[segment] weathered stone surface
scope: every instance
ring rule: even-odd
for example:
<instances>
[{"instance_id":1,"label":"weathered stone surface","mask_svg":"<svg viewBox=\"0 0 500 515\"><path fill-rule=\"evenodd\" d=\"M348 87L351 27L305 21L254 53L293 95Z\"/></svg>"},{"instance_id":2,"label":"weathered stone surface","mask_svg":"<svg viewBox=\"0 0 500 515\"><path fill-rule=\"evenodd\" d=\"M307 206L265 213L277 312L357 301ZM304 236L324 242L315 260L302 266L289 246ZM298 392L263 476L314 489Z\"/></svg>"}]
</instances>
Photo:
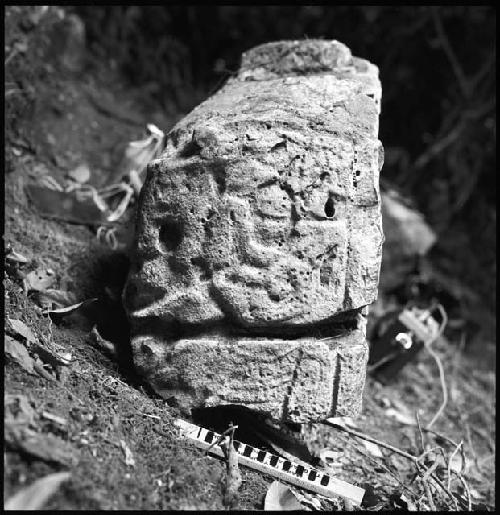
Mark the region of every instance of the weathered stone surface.
<instances>
[{"instance_id":1,"label":"weathered stone surface","mask_svg":"<svg viewBox=\"0 0 500 515\"><path fill-rule=\"evenodd\" d=\"M320 420L333 415L357 415L361 408L361 397L359 393L363 389L368 351L362 329L355 329L339 336L321 339L311 338L286 339L254 337L238 338L216 335L210 337L182 338L171 344L152 336L143 336L134 340L134 349L138 366L146 373L150 382L158 393L167 399L174 398L183 407L210 407L229 404L243 405L271 415L275 418L297 422Z\"/></svg>"},{"instance_id":2,"label":"weathered stone surface","mask_svg":"<svg viewBox=\"0 0 500 515\"><path fill-rule=\"evenodd\" d=\"M238 331L269 338L277 334L297 337L310 334L315 327L334 324L340 314L353 315L376 298L382 240L378 176L382 159L381 145L377 138L380 91L377 67L353 57L345 46L335 41L312 40L296 42L278 42L256 48L244 54L240 73L178 123L168 135L165 153L150 164L141 196L137 227L136 256L124 298L137 342L146 334L167 350L178 346L184 333L199 334L202 328L232 327L232 344L236 356L242 356L256 341L234 336ZM331 392L339 378L322 372L325 383L313 385L317 400L310 399L300 413L314 415L331 402L331 394L322 394L324 385ZM148 378L155 374L142 356L142 346L135 346L135 360ZM343 393L345 406L358 403L361 393L358 386L351 394ZM221 370L230 370L229 349L220 356ZM275 367L276 380L285 380L286 373ZM364 357L351 364L364 372ZM273 414L284 417L283 410L274 407ZM199 349L212 348L206 339ZM349 386L339 387L338 392L349 392ZM252 379L241 377L240 387ZM170 375L175 368L166 368L164 374ZM362 335L356 345L364 346ZM288 340L291 349L298 344ZM228 376L220 377L221 386Z\"/></svg>"}]
</instances>

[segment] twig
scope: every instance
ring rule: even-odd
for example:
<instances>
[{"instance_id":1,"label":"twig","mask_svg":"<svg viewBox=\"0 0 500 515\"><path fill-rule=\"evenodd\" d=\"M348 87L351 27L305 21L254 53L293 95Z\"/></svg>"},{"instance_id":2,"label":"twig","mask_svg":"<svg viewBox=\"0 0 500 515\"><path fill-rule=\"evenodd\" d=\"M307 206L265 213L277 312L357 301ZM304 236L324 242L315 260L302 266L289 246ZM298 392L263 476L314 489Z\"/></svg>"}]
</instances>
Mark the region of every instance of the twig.
<instances>
[{"instance_id":1,"label":"twig","mask_svg":"<svg viewBox=\"0 0 500 515\"><path fill-rule=\"evenodd\" d=\"M421 453L422 451L422 454L425 450L425 448L424 439L420 422L418 412L418 410L416 410L415 413L416 420L420 438Z\"/></svg>"},{"instance_id":2,"label":"twig","mask_svg":"<svg viewBox=\"0 0 500 515\"><path fill-rule=\"evenodd\" d=\"M434 143L421 155L416 160L412 168L415 171L419 170L428 164L427 163L433 159L438 155L447 147L453 143L461 134L466 127L464 120L461 120L447 135Z\"/></svg>"},{"instance_id":3,"label":"twig","mask_svg":"<svg viewBox=\"0 0 500 515\"><path fill-rule=\"evenodd\" d=\"M443 395L443 401L440 407L437 412L427 426L427 430L432 426L441 415L445 408L448 400L448 394L445 380L445 376L444 371L441 360L434 350L433 350L431 346L427 346L428 351L434 359L438 367L439 371Z\"/></svg>"},{"instance_id":4,"label":"twig","mask_svg":"<svg viewBox=\"0 0 500 515\"><path fill-rule=\"evenodd\" d=\"M423 482L424 489L430 508L432 511L436 511L436 509L429 484L427 480L422 479L422 484Z\"/></svg>"},{"instance_id":5,"label":"twig","mask_svg":"<svg viewBox=\"0 0 500 515\"><path fill-rule=\"evenodd\" d=\"M216 445L220 444L224 439L227 435L231 433L234 434L234 432L238 427L238 425L232 425L232 423L231 423L228 429L221 433L218 439L214 442L206 449L205 454L209 454L207 453Z\"/></svg>"},{"instance_id":6,"label":"twig","mask_svg":"<svg viewBox=\"0 0 500 515\"><path fill-rule=\"evenodd\" d=\"M424 451L417 459L417 462L421 462L425 456L435 451L441 451L442 454L445 462L446 462L446 456L442 447L436 446Z\"/></svg>"},{"instance_id":7,"label":"twig","mask_svg":"<svg viewBox=\"0 0 500 515\"><path fill-rule=\"evenodd\" d=\"M445 32L438 13L438 9L434 7L432 10L432 17L438 35L441 41L441 45L449 60L463 94L465 98L469 97L470 92L469 88L469 84L464 72L453 50Z\"/></svg>"},{"instance_id":8,"label":"twig","mask_svg":"<svg viewBox=\"0 0 500 515\"><path fill-rule=\"evenodd\" d=\"M225 506L231 509L235 509L238 498L238 491L242 483L242 478L238 466L238 454L233 446L234 432L236 427L231 424L229 430L230 432L226 439L225 443L221 445L223 449L227 462L227 472L224 495L224 502Z\"/></svg>"},{"instance_id":9,"label":"twig","mask_svg":"<svg viewBox=\"0 0 500 515\"><path fill-rule=\"evenodd\" d=\"M371 461L377 466L379 466L386 470L401 486L404 489L415 497L417 495L405 484L402 481L392 470L381 461L374 458L360 449L359 447L353 444L353 442L348 439L345 440L352 445L356 451Z\"/></svg>"},{"instance_id":10,"label":"twig","mask_svg":"<svg viewBox=\"0 0 500 515\"><path fill-rule=\"evenodd\" d=\"M421 478L423 482L424 481L427 482L430 475L437 469L438 465L438 460L434 461L430 467L426 470Z\"/></svg>"},{"instance_id":11,"label":"twig","mask_svg":"<svg viewBox=\"0 0 500 515\"><path fill-rule=\"evenodd\" d=\"M322 423L340 430L346 433L376 444L411 460L416 466L419 473L424 475L425 470L422 464L420 463L418 458L389 444L378 440L362 433L357 432L330 422L327 420L323 420ZM431 473L428 479L432 479L453 501L457 510L459 509L455 498L451 492L447 489L435 474Z\"/></svg>"},{"instance_id":12,"label":"twig","mask_svg":"<svg viewBox=\"0 0 500 515\"><path fill-rule=\"evenodd\" d=\"M451 485L451 464L452 460L458 451L462 446L463 442L461 441L451 454L448 460L447 471L448 479L447 488L450 489ZM462 467L460 468L463 468L463 463L462 461Z\"/></svg>"},{"instance_id":13,"label":"twig","mask_svg":"<svg viewBox=\"0 0 500 515\"><path fill-rule=\"evenodd\" d=\"M425 346L428 351L435 360L439 370L441 384L443 395L443 402L431 421L427 426L427 429L431 427L443 412L448 400L448 393L445 380L444 368L440 359L436 352L432 348L432 344L441 336L448 321L448 318L446 312L440 303L435 306L440 312L442 317L442 321L439 329L433 339L427 342Z\"/></svg>"},{"instance_id":14,"label":"twig","mask_svg":"<svg viewBox=\"0 0 500 515\"><path fill-rule=\"evenodd\" d=\"M417 457L414 456L391 445L364 434L347 428L330 422L327 420L323 420L322 423L326 425L330 426L345 432L349 434L378 445L389 450L409 459L416 463Z\"/></svg>"}]
</instances>

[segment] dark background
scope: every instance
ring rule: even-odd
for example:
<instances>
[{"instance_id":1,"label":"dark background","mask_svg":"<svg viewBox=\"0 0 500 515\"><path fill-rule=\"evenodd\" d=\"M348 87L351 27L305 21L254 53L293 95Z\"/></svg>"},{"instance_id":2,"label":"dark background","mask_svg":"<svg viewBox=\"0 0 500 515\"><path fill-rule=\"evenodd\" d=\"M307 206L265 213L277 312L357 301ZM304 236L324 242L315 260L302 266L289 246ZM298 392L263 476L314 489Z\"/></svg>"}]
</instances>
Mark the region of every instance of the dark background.
<instances>
[{"instance_id":1,"label":"dark background","mask_svg":"<svg viewBox=\"0 0 500 515\"><path fill-rule=\"evenodd\" d=\"M486 6L415 7L362 6L327 7L321 6L113 6L74 8L85 21L88 47L104 61L121 70L130 82L156 101L160 109L174 117L182 115L219 87L228 76L238 68L241 53L253 46L273 40L307 38L337 39L351 48L353 54L369 60L379 66L383 90L380 138L385 148L385 162L381 181L388 181L413 199L439 236L438 252L446 256L454 273L483 290L489 301L495 303L496 259L496 9Z\"/></svg>"}]
</instances>

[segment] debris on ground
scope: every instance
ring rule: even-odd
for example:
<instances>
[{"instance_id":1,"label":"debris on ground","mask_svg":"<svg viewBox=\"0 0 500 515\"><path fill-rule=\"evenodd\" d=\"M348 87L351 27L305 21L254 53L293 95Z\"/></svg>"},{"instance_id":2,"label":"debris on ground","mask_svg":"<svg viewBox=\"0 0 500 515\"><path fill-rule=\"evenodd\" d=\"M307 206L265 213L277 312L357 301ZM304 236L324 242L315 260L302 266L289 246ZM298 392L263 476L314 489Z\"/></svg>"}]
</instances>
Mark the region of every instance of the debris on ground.
<instances>
[{"instance_id":1,"label":"debris on ground","mask_svg":"<svg viewBox=\"0 0 500 515\"><path fill-rule=\"evenodd\" d=\"M278 481L273 481L267 491L264 503L264 511L281 511L304 510L304 508L292 491L291 488Z\"/></svg>"},{"instance_id":2,"label":"debris on ground","mask_svg":"<svg viewBox=\"0 0 500 515\"><path fill-rule=\"evenodd\" d=\"M124 440L120 440L120 445L124 454L125 459L125 463L127 466L134 467L135 465L135 461L132 452L127 444Z\"/></svg>"},{"instance_id":3,"label":"debris on ground","mask_svg":"<svg viewBox=\"0 0 500 515\"><path fill-rule=\"evenodd\" d=\"M115 355L115 345L112 343L104 339L99 333L96 326L94 326L89 334L90 340L96 347L105 352L112 355Z\"/></svg>"},{"instance_id":4,"label":"debris on ground","mask_svg":"<svg viewBox=\"0 0 500 515\"><path fill-rule=\"evenodd\" d=\"M54 271L51 269L40 268L29 273L25 278L23 283L26 292L37 291L43 291L51 287L56 281L56 277Z\"/></svg>"}]
</instances>

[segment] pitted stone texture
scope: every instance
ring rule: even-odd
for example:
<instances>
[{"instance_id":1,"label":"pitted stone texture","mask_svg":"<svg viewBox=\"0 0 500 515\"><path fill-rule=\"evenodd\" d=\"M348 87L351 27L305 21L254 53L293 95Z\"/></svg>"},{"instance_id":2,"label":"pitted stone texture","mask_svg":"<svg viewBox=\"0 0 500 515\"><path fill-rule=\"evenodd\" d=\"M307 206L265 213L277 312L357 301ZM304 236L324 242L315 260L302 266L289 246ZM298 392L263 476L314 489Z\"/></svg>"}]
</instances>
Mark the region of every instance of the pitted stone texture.
<instances>
[{"instance_id":1,"label":"pitted stone texture","mask_svg":"<svg viewBox=\"0 0 500 515\"><path fill-rule=\"evenodd\" d=\"M186 398L199 399L199 388L183 366L180 340L182 334L199 334L210 328L216 334L241 334L231 341L239 360L249 353L264 366L269 355L266 345L248 337L292 337L310 335L315 329L335 324L341 316L352 316L376 299L383 237L381 223L378 178L384 155L377 137L380 91L377 68L366 61L352 57L347 47L335 41L310 40L303 42L280 42L255 48L244 55L240 72L215 94L182 119L168 134L165 153L150 164L141 195L136 228L136 252L124 297L132 327L134 358L144 376L151 382L168 381L176 371ZM329 411L325 407L340 395L346 413L356 412L362 394L362 380L353 379L357 369L364 382L365 367L364 354L347 353L344 368L353 372L340 376L325 364L312 383L300 391L300 412L312 417ZM197 349L200 353L200 377L207 373L203 352L208 356L219 350L218 367L228 371L234 364L228 347L211 344L200 336L182 348ZM297 354L301 348L311 346L306 363L328 363L321 344L287 339L285 344ZM145 338L175 358L175 365L165 368L165 362L137 343ZM276 400L284 396L269 393L269 409L278 418L292 416ZM251 368L248 376L231 382L231 388L244 393L246 384L257 384L259 379ZM285 373L274 367L277 381L289 382L290 367ZM361 336L352 347L367 345ZM197 352L182 351L194 361ZM241 402L251 403L250 392Z\"/></svg>"},{"instance_id":2,"label":"pitted stone texture","mask_svg":"<svg viewBox=\"0 0 500 515\"><path fill-rule=\"evenodd\" d=\"M335 415L357 415L361 408L359 392L363 389L368 349L361 331L357 330L342 336L323 340L305 339L290 340L255 338L233 340L229 338L214 338L180 339L172 345L158 345L157 338L147 337L137 338L134 343L136 355L143 356L137 363L148 376L155 390L164 398L175 398L178 403L187 407L209 407L231 404L241 405L269 414L274 418L298 423L323 419Z\"/></svg>"},{"instance_id":3,"label":"pitted stone texture","mask_svg":"<svg viewBox=\"0 0 500 515\"><path fill-rule=\"evenodd\" d=\"M215 323L225 319L250 329L307 326L327 321L339 313L360 308L376 299L381 255L382 236L378 182L380 143L377 138L378 112L374 99L366 93L365 80L359 80L354 67L349 72L253 80L236 78L179 122L169 134L166 150L162 157L150 164L140 203L137 231L138 266L129 281L128 304L132 318L156 317L185 324ZM342 64L349 63L349 52L342 44L320 41L319 48L338 48ZM372 83L378 80L372 72ZM244 62L253 62L248 56Z\"/></svg>"}]
</instances>

